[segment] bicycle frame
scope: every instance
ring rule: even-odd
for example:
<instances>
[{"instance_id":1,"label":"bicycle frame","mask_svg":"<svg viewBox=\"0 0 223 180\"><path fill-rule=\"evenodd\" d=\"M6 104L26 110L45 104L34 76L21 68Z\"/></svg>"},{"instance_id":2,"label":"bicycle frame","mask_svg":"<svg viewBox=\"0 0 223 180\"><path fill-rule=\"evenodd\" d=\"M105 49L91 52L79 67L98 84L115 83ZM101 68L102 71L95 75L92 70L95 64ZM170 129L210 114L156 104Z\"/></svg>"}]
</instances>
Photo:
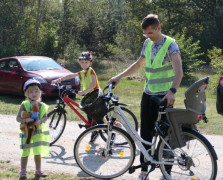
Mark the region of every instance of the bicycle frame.
<instances>
[{"instance_id":1,"label":"bicycle frame","mask_svg":"<svg viewBox=\"0 0 223 180\"><path fill-rule=\"evenodd\" d=\"M161 162L153 159L153 158L148 152L145 148L142 143L146 144L151 146L152 154L154 154L156 147L156 146L158 135L154 137L153 142L145 141L147 140L142 139L139 135L135 130L131 123L130 123L128 119L122 111L120 107L121 106L116 105L115 104L113 117L119 120L125 128L127 132L131 137L136 144L137 146L143 154L147 161L149 161L154 164L160 164L171 165L176 164L178 163L166 162ZM169 149L171 149L168 143L165 141L163 137L159 136L165 143ZM109 120L108 127L108 137L111 132L109 132L110 126L110 122ZM178 156L175 152L171 150L174 154L174 155L178 157ZM111 144L107 143L107 147L109 150L109 145ZM107 141L109 142L109 140Z\"/></svg>"},{"instance_id":2,"label":"bicycle frame","mask_svg":"<svg viewBox=\"0 0 223 180\"><path fill-rule=\"evenodd\" d=\"M81 118L82 122L83 120L84 122L86 125L86 126L90 127L93 126L94 122L94 120L92 120L90 124L81 114L74 106L78 107L79 108L80 108L79 104L74 101L71 99L66 95L64 95L63 99L63 103L64 101L75 113L75 115L76 113L78 117Z\"/></svg>"}]
</instances>

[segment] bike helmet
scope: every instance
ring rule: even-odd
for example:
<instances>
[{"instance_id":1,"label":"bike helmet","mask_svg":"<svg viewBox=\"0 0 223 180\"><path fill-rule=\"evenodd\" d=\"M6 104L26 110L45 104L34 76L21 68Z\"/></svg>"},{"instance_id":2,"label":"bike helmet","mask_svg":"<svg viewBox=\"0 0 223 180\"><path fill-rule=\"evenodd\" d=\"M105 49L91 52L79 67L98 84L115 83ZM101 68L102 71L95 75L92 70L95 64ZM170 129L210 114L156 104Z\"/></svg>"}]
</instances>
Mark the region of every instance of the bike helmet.
<instances>
[{"instance_id":1,"label":"bike helmet","mask_svg":"<svg viewBox=\"0 0 223 180\"><path fill-rule=\"evenodd\" d=\"M93 60L93 58L90 52L82 52L80 56L79 55L79 60L83 60L81 59L88 60Z\"/></svg>"},{"instance_id":2,"label":"bike helmet","mask_svg":"<svg viewBox=\"0 0 223 180\"><path fill-rule=\"evenodd\" d=\"M23 88L24 92L25 92L29 86L39 86L37 87L41 88L41 86L40 82L34 79L31 79L27 80L24 84Z\"/></svg>"}]
</instances>

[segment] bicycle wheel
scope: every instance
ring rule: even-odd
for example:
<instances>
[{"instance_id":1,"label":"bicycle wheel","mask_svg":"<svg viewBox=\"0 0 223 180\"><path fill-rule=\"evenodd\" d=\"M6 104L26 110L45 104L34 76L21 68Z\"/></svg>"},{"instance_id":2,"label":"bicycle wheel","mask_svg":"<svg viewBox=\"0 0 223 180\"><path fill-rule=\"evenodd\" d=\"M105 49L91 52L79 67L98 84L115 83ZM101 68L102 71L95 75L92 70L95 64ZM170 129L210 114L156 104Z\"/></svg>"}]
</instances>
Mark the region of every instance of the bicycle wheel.
<instances>
[{"instance_id":1,"label":"bicycle wheel","mask_svg":"<svg viewBox=\"0 0 223 180\"><path fill-rule=\"evenodd\" d=\"M129 120L135 129L137 132L138 130L138 122L136 116L128 109L124 107L121 107L121 108L125 115ZM123 129L125 129L123 125L121 123L119 119L116 119L115 123L114 124L114 125ZM109 118L113 116L114 108L115 107L111 107L109 110L108 114L107 112L108 118ZM106 120L104 117L104 121L106 122Z\"/></svg>"},{"instance_id":2,"label":"bicycle wheel","mask_svg":"<svg viewBox=\"0 0 223 180\"><path fill-rule=\"evenodd\" d=\"M135 145L131 137L123 130L117 127L113 127L112 132L116 134L115 139L110 141L109 149L106 149L107 142L98 137L93 143L89 143L91 136L91 132L96 131L107 131L107 125L98 125L93 127L86 129L78 138L75 143L74 148L74 156L76 161L79 166L83 171L91 176L98 178L107 179L114 178L119 176L126 172L133 163L135 156ZM113 141L117 142L120 141L124 141L129 142L125 145L121 146L116 146Z\"/></svg>"},{"instance_id":3,"label":"bicycle wheel","mask_svg":"<svg viewBox=\"0 0 223 180\"><path fill-rule=\"evenodd\" d=\"M160 164L160 169L164 176L168 179L181 179L185 180L198 179L215 180L217 173L217 156L212 146L206 138L199 133L193 130L187 129L183 129L183 135L187 141L185 146L181 148L177 148L172 151L168 148L163 141L160 141L158 148L158 160L162 162L170 162L174 165L166 165ZM168 141L168 138L165 139Z\"/></svg>"},{"instance_id":4,"label":"bicycle wheel","mask_svg":"<svg viewBox=\"0 0 223 180\"><path fill-rule=\"evenodd\" d=\"M46 122L47 127L48 125L50 136L50 146L54 144L61 136L63 132L66 125L66 116L65 112L62 111L58 111L54 110L49 113L48 114L48 120Z\"/></svg>"}]
</instances>

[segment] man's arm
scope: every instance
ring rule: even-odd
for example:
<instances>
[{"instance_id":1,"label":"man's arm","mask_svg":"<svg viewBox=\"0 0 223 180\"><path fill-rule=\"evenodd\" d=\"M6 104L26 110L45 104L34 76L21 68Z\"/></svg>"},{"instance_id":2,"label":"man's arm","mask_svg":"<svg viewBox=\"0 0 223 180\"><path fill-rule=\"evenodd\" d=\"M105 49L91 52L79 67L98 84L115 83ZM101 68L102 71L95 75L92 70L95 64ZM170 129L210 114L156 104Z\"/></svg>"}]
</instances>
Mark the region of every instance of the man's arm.
<instances>
[{"instance_id":1,"label":"man's arm","mask_svg":"<svg viewBox=\"0 0 223 180\"><path fill-rule=\"evenodd\" d=\"M179 53L176 53L171 56L172 60L172 65L175 72L175 77L172 84L172 88L173 88L177 89L179 86L181 82L183 75L182 62L181 57ZM167 96L164 96L163 100L166 99L167 99L168 103L167 101L167 106L172 105L174 104L175 100L175 98L174 93L173 93L169 90L167 94L165 95Z\"/></svg>"},{"instance_id":2,"label":"man's arm","mask_svg":"<svg viewBox=\"0 0 223 180\"><path fill-rule=\"evenodd\" d=\"M179 53L175 53L172 57L172 62L173 68L175 72L175 77L173 81L172 87L177 89L179 86L182 80L183 75L182 62L181 57Z\"/></svg>"},{"instance_id":3,"label":"man's arm","mask_svg":"<svg viewBox=\"0 0 223 180\"><path fill-rule=\"evenodd\" d=\"M111 78L108 82L108 83L115 82L115 86L116 85L120 82L121 78L129 76L135 73L141 69L145 64L145 58L140 56L138 60L132 64L125 70L121 73L117 75L116 76Z\"/></svg>"}]
</instances>

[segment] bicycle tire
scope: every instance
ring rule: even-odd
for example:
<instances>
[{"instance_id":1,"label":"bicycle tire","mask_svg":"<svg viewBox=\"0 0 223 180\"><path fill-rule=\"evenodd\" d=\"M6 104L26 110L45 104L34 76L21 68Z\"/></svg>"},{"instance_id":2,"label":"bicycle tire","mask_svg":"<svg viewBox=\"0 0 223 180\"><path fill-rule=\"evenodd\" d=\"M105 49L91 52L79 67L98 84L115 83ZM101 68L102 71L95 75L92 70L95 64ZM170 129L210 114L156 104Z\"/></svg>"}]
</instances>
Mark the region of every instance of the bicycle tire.
<instances>
[{"instance_id":1,"label":"bicycle tire","mask_svg":"<svg viewBox=\"0 0 223 180\"><path fill-rule=\"evenodd\" d=\"M114 141L123 141L123 137L128 143L123 146L116 146L112 139L109 144L111 149L108 152L109 154L106 158L105 153L105 149L107 142L98 137L96 139L93 143L89 143L91 136L91 132L98 131L107 131L107 125L96 125L98 126L91 127L87 129L83 132L80 135L77 139L74 146L74 157L77 163L82 170L89 175L97 178L104 179L109 179L114 178L120 176L126 172L132 165L134 161L135 157L135 145L131 137L122 129L117 127L113 127L112 132L116 134Z\"/></svg>"},{"instance_id":2,"label":"bicycle tire","mask_svg":"<svg viewBox=\"0 0 223 180\"><path fill-rule=\"evenodd\" d=\"M122 110L131 123L135 129L137 132L138 130L138 122L136 116L128 109L124 107L121 107ZM106 132L108 131L99 131L99 133L101 137L104 141L107 141L107 134ZM123 124L121 124L119 119L116 119L115 123L114 125L125 130L124 126L121 125ZM113 115L112 112L114 111L114 107L111 107L109 110L108 115L107 113L108 117L109 118ZM128 142L122 142L118 144L115 145L123 145ZM106 121L106 120L107 119L103 120Z\"/></svg>"},{"instance_id":3,"label":"bicycle tire","mask_svg":"<svg viewBox=\"0 0 223 180\"><path fill-rule=\"evenodd\" d=\"M133 112L128 109L124 107L120 107L133 126L137 132L138 130L138 122L136 117ZM107 113L108 117L110 117L112 116L112 111L114 111L114 107L111 107L109 110L108 115ZM119 123L120 126L117 126L123 129L125 129L121 124L119 119L116 119L116 122Z\"/></svg>"},{"instance_id":4,"label":"bicycle tire","mask_svg":"<svg viewBox=\"0 0 223 180\"><path fill-rule=\"evenodd\" d=\"M58 141L58 140L61 136L65 128L66 124L66 116L65 112L56 110L54 110L49 113L48 113L47 117L48 115L48 120L46 122L47 127L49 128L50 138L50 146L51 146Z\"/></svg>"},{"instance_id":5,"label":"bicycle tire","mask_svg":"<svg viewBox=\"0 0 223 180\"><path fill-rule=\"evenodd\" d=\"M168 179L185 179L183 180L192 179L202 179L215 180L217 173L217 156L212 146L208 140L202 135L196 131L189 129L183 129L183 136L187 138L187 141L185 146L181 148L174 149L174 151L178 156L178 157L174 155L174 153L170 151L162 140L159 142L158 149L158 160L163 162L166 161L175 163L175 165L166 165L160 164L160 169L164 177ZM168 141L168 138L165 139Z\"/></svg>"}]
</instances>

